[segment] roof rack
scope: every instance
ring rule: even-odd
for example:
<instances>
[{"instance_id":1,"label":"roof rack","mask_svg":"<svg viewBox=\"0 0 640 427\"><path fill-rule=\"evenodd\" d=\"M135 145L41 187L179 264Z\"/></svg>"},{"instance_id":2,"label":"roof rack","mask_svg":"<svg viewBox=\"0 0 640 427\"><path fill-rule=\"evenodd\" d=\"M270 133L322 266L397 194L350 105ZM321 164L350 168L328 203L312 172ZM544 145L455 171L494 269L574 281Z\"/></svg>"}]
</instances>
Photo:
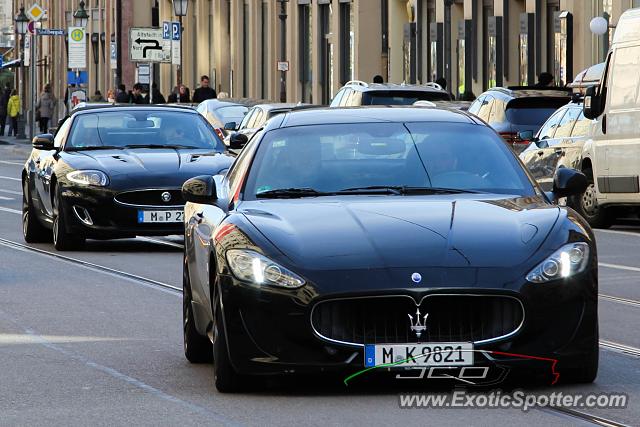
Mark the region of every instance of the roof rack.
<instances>
[{"instance_id":1,"label":"roof rack","mask_svg":"<svg viewBox=\"0 0 640 427\"><path fill-rule=\"evenodd\" d=\"M369 84L363 81L357 80L349 80L345 85L345 86L354 85L366 87L370 86L369 85Z\"/></svg>"},{"instance_id":2,"label":"roof rack","mask_svg":"<svg viewBox=\"0 0 640 427\"><path fill-rule=\"evenodd\" d=\"M440 84L433 82L428 82L424 84L424 86L431 87L437 90L444 90L442 86Z\"/></svg>"}]
</instances>

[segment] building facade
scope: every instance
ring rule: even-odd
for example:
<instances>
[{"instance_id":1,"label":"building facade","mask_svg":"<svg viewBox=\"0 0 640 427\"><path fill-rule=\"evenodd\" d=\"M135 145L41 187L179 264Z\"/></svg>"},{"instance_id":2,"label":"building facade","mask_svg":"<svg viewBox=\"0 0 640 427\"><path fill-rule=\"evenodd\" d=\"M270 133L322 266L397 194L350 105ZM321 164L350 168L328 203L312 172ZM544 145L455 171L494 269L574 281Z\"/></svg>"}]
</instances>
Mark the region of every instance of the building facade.
<instances>
[{"instance_id":1,"label":"building facade","mask_svg":"<svg viewBox=\"0 0 640 427\"><path fill-rule=\"evenodd\" d=\"M231 96L279 100L284 74L287 101L327 104L344 83L353 79L369 81L377 74L390 82L424 83L442 77L448 82L448 90L457 96L477 94L492 86L533 84L541 72L552 72L558 84L570 81L577 72L604 59L616 22L625 9L640 6L639 0L203 0L189 0L182 31L182 82L192 89L198 86L201 74L210 76L212 87ZM87 28L87 92L90 96L97 89L103 93L123 82L129 90L138 79L137 65L129 60L129 29L133 27L161 27L164 21L176 21L172 0L85 0L90 19ZM37 87L50 83L58 99L63 98L67 85L67 37L38 37ZM39 4L48 12L42 28L67 28L73 24L73 13L79 8L79 0L40 0ZM153 66L153 75L166 97L177 84L177 65L158 64ZM595 16L608 16L612 30L600 36L590 33L589 22ZM14 17L23 0L12 0ZM288 71L279 71L278 62L285 62ZM285 39L284 56L281 51L282 35ZM285 17L284 35L280 27Z\"/></svg>"}]
</instances>

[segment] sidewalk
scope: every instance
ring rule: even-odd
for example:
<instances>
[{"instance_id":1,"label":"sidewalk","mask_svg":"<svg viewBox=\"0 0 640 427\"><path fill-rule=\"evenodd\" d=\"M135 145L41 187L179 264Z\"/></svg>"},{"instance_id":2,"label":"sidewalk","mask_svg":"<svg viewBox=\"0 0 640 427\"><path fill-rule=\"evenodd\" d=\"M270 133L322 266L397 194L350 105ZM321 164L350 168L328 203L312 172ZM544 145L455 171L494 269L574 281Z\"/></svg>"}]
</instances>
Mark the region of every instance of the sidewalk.
<instances>
[{"instance_id":1,"label":"sidewalk","mask_svg":"<svg viewBox=\"0 0 640 427\"><path fill-rule=\"evenodd\" d=\"M29 139L19 139L13 136L8 136L4 135L6 136L0 136L0 145L25 145L30 146L31 144L31 140Z\"/></svg>"}]
</instances>

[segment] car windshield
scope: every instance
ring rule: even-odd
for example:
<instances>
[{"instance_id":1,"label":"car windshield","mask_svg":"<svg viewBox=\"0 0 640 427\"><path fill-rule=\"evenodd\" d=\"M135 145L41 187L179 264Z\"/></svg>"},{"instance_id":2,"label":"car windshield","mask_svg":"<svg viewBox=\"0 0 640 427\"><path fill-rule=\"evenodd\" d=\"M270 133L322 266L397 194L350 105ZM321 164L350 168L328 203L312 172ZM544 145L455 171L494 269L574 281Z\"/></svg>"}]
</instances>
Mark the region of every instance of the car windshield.
<instances>
[{"instance_id":1,"label":"car windshield","mask_svg":"<svg viewBox=\"0 0 640 427\"><path fill-rule=\"evenodd\" d=\"M166 147L204 149L222 152L224 148L223 144L205 120L198 114L172 111L142 110L104 111L79 115L74 121L70 136L64 148L68 149L87 149L105 147L123 148L139 146L152 147Z\"/></svg>"},{"instance_id":2,"label":"car windshield","mask_svg":"<svg viewBox=\"0 0 640 427\"><path fill-rule=\"evenodd\" d=\"M242 121L248 111L247 107L240 105L234 105L230 106L222 107L215 109L215 115L220 118L220 122L224 124L232 122L239 123Z\"/></svg>"},{"instance_id":3,"label":"car windshield","mask_svg":"<svg viewBox=\"0 0 640 427\"><path fill-rule=\"evenodd\" d=\"M521 195L526 196L536 194L533 185L511 151L492 130L478 125L457 123L421 123L328 124L278 129L267 133L260 145L245 187L245 197L249 199L275 193L280 190L302 190L307 194L314 192L332 193L357 189L379 190L386 189L398 192L407 188L441 189Z\"/></svg>"},{"instance_id":4,"label":"car windshield","mask_svg":"<svg viewBox=\"0 0 640 427\"><path fill-rule=\"evenodd\" d=\"M430 101L439 100L450 100L450 96L446 93L434 91L420 91L416 90L414 91L373 91L364 93L362 104L365 105L411 105L417 101L424 100Z\"/></svg>"}]
</instances>

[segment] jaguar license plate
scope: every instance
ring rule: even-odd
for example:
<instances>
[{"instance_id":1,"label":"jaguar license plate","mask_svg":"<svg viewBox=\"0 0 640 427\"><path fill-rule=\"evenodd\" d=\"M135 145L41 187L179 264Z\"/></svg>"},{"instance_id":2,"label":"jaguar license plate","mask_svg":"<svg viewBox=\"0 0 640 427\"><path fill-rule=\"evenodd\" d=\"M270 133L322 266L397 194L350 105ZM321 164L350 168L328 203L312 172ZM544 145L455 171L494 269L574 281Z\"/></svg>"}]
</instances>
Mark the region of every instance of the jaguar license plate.
<instances>
[{"instance_id":1,"label":"jaguar license plate","mask_svg":"<svg viewBox=\"0 0 640 427\"><path fill-rule=\"evenodd\" d=\"M413 344L393 344L365 345L365 367L370 367L383 366L404 368L409 367L460 366L472 366L474 361L473 344L466 342L461 343L435 343Z\"/></svg>"},{"instance_id":2,"label":"jaguar license plate","mask_svg":"<svg viewBox=\"0 0 640 427\"><path fill-rule=\"evenodd\" d=\"M184 216L183 210L138 210L138 223L176 223L183 222Z\"/></svg>"}]
</instances>

